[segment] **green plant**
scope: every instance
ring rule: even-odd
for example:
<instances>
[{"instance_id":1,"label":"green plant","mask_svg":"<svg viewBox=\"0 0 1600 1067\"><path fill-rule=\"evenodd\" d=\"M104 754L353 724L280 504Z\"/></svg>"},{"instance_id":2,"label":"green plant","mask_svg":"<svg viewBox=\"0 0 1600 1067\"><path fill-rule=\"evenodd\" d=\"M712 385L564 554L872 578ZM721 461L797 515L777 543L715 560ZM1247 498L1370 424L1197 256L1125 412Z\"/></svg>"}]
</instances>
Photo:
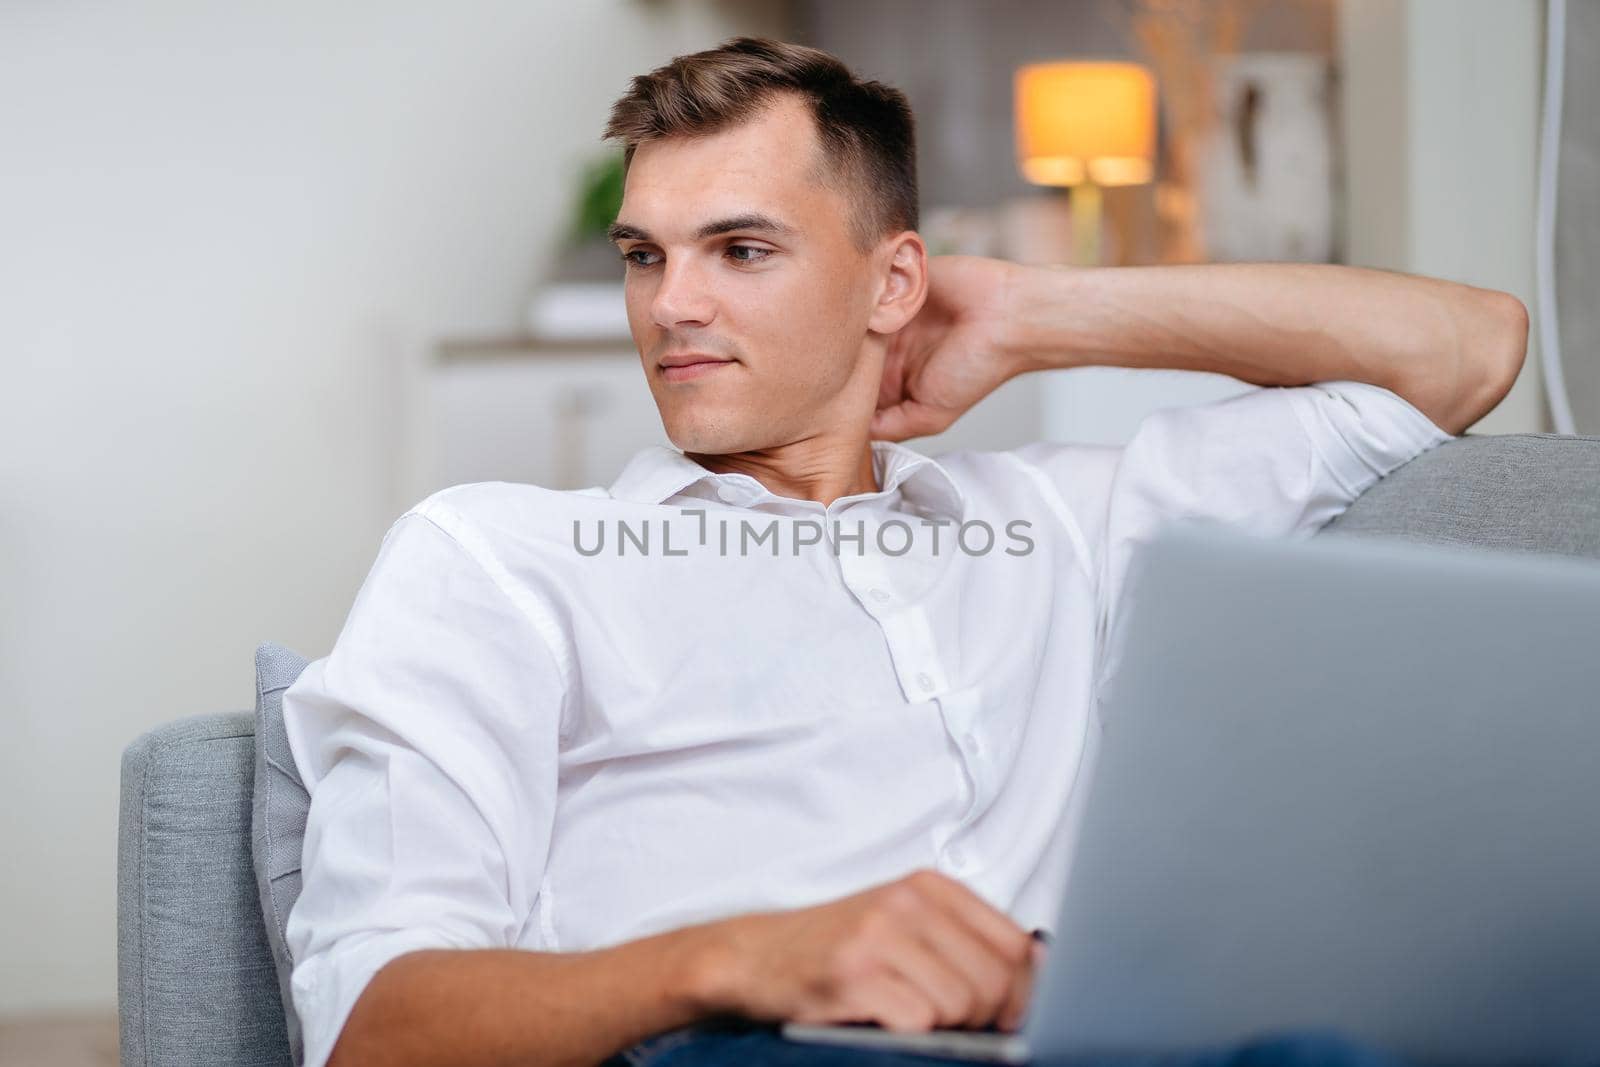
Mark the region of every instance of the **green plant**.
<instances>
[{"instance_id":1,"label":"green plant","mask_svg":"<svg viewBox=\"0 0 1600 1067\"><path fill-rule=\"evenodd\" d=\"M581 177L576 212L573 222L571 237L574 243L580 243L597 237L604 238L608 228L616 218L622 202L624 182L623 153L619 150L587 164Z\"/></svg>"}]
</instances>

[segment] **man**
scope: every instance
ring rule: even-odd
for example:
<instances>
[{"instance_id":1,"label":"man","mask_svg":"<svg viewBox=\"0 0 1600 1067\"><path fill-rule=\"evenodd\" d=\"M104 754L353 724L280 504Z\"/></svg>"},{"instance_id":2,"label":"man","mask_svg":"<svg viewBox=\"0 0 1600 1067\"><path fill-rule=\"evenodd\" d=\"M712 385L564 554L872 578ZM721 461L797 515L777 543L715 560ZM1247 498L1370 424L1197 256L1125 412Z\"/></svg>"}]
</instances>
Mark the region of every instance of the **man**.
<instances>
[{"instance_id":1,"label":"man","mask_svg":"<svg viewBox=\"0 0 1600 1067\"><path fill-rule=\"evenodd\" d=\"M912 117L902 95L811 49L741 38L634 79L607 129L627 147L626 193L612 235L625 262L628 315L646 377L672 444L639 453L610 488L564 493L498 482L456 487L427 498L392 526L331 655L311 665L283 699L291 747L312 795L301 895L287 926L309 1065L641 1062L668 1049L683 1064L697 1039L728 1061L842 1062L840 1052L780 1046L767 1031L696 1034L698 1020L870 1021L895 1028L1019 1026L1041 950L1029 931L1053 921L1089 768L1082 765L1098 681L1115 669L1115 601L1130 552L1164 520L1206 518L1264 535L1309 535L1386 472L1471 425L1507 392L1524 358L1526 315L1513 297L1440 281L1328 266L1234 266L1054 271L967 258L929 260L918 236ZM1123 450L1050 444L929 459L893 442L941 430L1003 381L1031 370L1091 364L1214 370L1269 387L1217 405L1154 414Z\"/></svg>"}]
</instances>

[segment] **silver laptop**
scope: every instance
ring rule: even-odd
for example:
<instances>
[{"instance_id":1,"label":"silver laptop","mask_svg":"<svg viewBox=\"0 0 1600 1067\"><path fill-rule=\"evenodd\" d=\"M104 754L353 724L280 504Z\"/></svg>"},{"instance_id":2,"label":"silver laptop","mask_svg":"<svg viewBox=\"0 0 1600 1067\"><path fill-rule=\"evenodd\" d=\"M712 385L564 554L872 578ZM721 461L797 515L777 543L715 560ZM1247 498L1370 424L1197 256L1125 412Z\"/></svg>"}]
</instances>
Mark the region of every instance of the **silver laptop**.
<instances>
[{"instance_id":1,"label":"silver laptop","mask_svg":"<svg viewBox=\"0 0 1600 1067\"><path fill-rule=\"evenodd\" d=\"M1121 664L1105 685L1100 755L1051 950L1020 1033L960 1031L900 1034L870 1027L785 1025L787 1037L989 1061L1220 1047L1289 1031L1331 1031L1422 1063L1600 1062L1600 562L1342 538L1265 542L1201 526L1174 527L1136 559L1124 603Z\"/></svg>"}]
</instances>

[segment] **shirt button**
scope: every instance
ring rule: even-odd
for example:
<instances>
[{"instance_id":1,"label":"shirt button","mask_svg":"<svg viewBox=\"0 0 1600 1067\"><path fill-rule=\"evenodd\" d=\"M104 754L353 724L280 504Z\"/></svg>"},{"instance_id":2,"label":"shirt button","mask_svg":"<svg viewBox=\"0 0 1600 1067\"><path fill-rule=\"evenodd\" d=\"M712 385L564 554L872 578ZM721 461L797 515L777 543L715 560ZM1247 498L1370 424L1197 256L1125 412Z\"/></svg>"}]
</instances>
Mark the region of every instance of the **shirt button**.
<instances>
[{"instance_id":1,"label":"shirt button","mask_svg":"<svg viewBox=\"0 0 1600 1067\"><path fill-rule=\"evenodd\" d=\"M933 680L929 674L925 672L917 674L916 679L917 683L923 691L931 691L934 686Z\"/></svg>"},{"instance_id":2,"label":"shirt button","mask_svg":"<svg viewBox=\"0 0 1600 1067\"><path fill-rule=\"evenodd\" d=\"M735 486L725 484L718 487L715 494L723 501L729 503L736 503L741 499L742 495L741 491Z\"/></svg>"},{"instance_id":3,"label":"shirt button","mask_svg":"<svg viewBox=\"0 0 1600 1067\"><path fill-rule=\"evenodd\" d=\"M982 750L982 743L978 736L974 733L969 732L963 736L963 744L971 754L975 756L981 754Z\"/></svg>"},{"instance_id":4,"label":"shirt button","mask_svg":"<svg viewBox=\"0 0 1600 1067\"><path fill-rule=\"evenodd\" d=\"M964 850L957 846L952 845L946 849L946 857L954 868L964 868L967 864L967 856Z\"/></svg>"},{"instance_id":5,"label":"shirt button","mask_svg":"<svg viewBox=\"0 0 1600 1067\"><path fill-rule=\"evenodd\" d=\"M870 596L875 600L881 603L886 602L891 599L890 594L880 588L875 588L870 590Z\"/></svg>"}]
</instances>

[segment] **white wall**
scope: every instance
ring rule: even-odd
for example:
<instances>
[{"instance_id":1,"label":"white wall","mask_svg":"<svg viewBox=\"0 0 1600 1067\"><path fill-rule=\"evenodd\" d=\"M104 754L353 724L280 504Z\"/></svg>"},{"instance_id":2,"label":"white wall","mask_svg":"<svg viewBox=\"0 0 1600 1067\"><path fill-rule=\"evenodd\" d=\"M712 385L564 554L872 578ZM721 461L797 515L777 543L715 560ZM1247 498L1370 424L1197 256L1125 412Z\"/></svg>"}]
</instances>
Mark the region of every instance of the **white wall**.
<instances>
[{"instance_id":1,"label":"white wall","mask_svg":"<svg viewBox=\"0 0 1600 1067\"><path fill-rule=\"evenodd\" d=\"M33 3L0 6L0 709L6 734L0 742L0 1012L110 1007L115 1000L115 840L120 750L142 731L182 715L252 706L252 648L271 639L319 656L329 648L387 525L412 501L401 479L404 382L440 335L512 333L567 213L576 165L596 148L607 107L631 75L740 29L770 30L770 5L739 5L737 15L644 0L208 4L207 2Z\"/></svg>"},{"instance_id":2,"label":"white wall","mask_svg":"<svg viewBox=\"0 0 1600 1067\"><path fill-rule=\"evenodd\" d=\"M1534 310L1534 231L1544 6L1537 0L1341 0L1339 5L1343 111L1347 161L1347 250L1351 262L1448 278L1512 292ZM1500 405L1471 429L1477 434L1549 430L1535 336L1521 377Z\"/></svg>"}]
</instances>

